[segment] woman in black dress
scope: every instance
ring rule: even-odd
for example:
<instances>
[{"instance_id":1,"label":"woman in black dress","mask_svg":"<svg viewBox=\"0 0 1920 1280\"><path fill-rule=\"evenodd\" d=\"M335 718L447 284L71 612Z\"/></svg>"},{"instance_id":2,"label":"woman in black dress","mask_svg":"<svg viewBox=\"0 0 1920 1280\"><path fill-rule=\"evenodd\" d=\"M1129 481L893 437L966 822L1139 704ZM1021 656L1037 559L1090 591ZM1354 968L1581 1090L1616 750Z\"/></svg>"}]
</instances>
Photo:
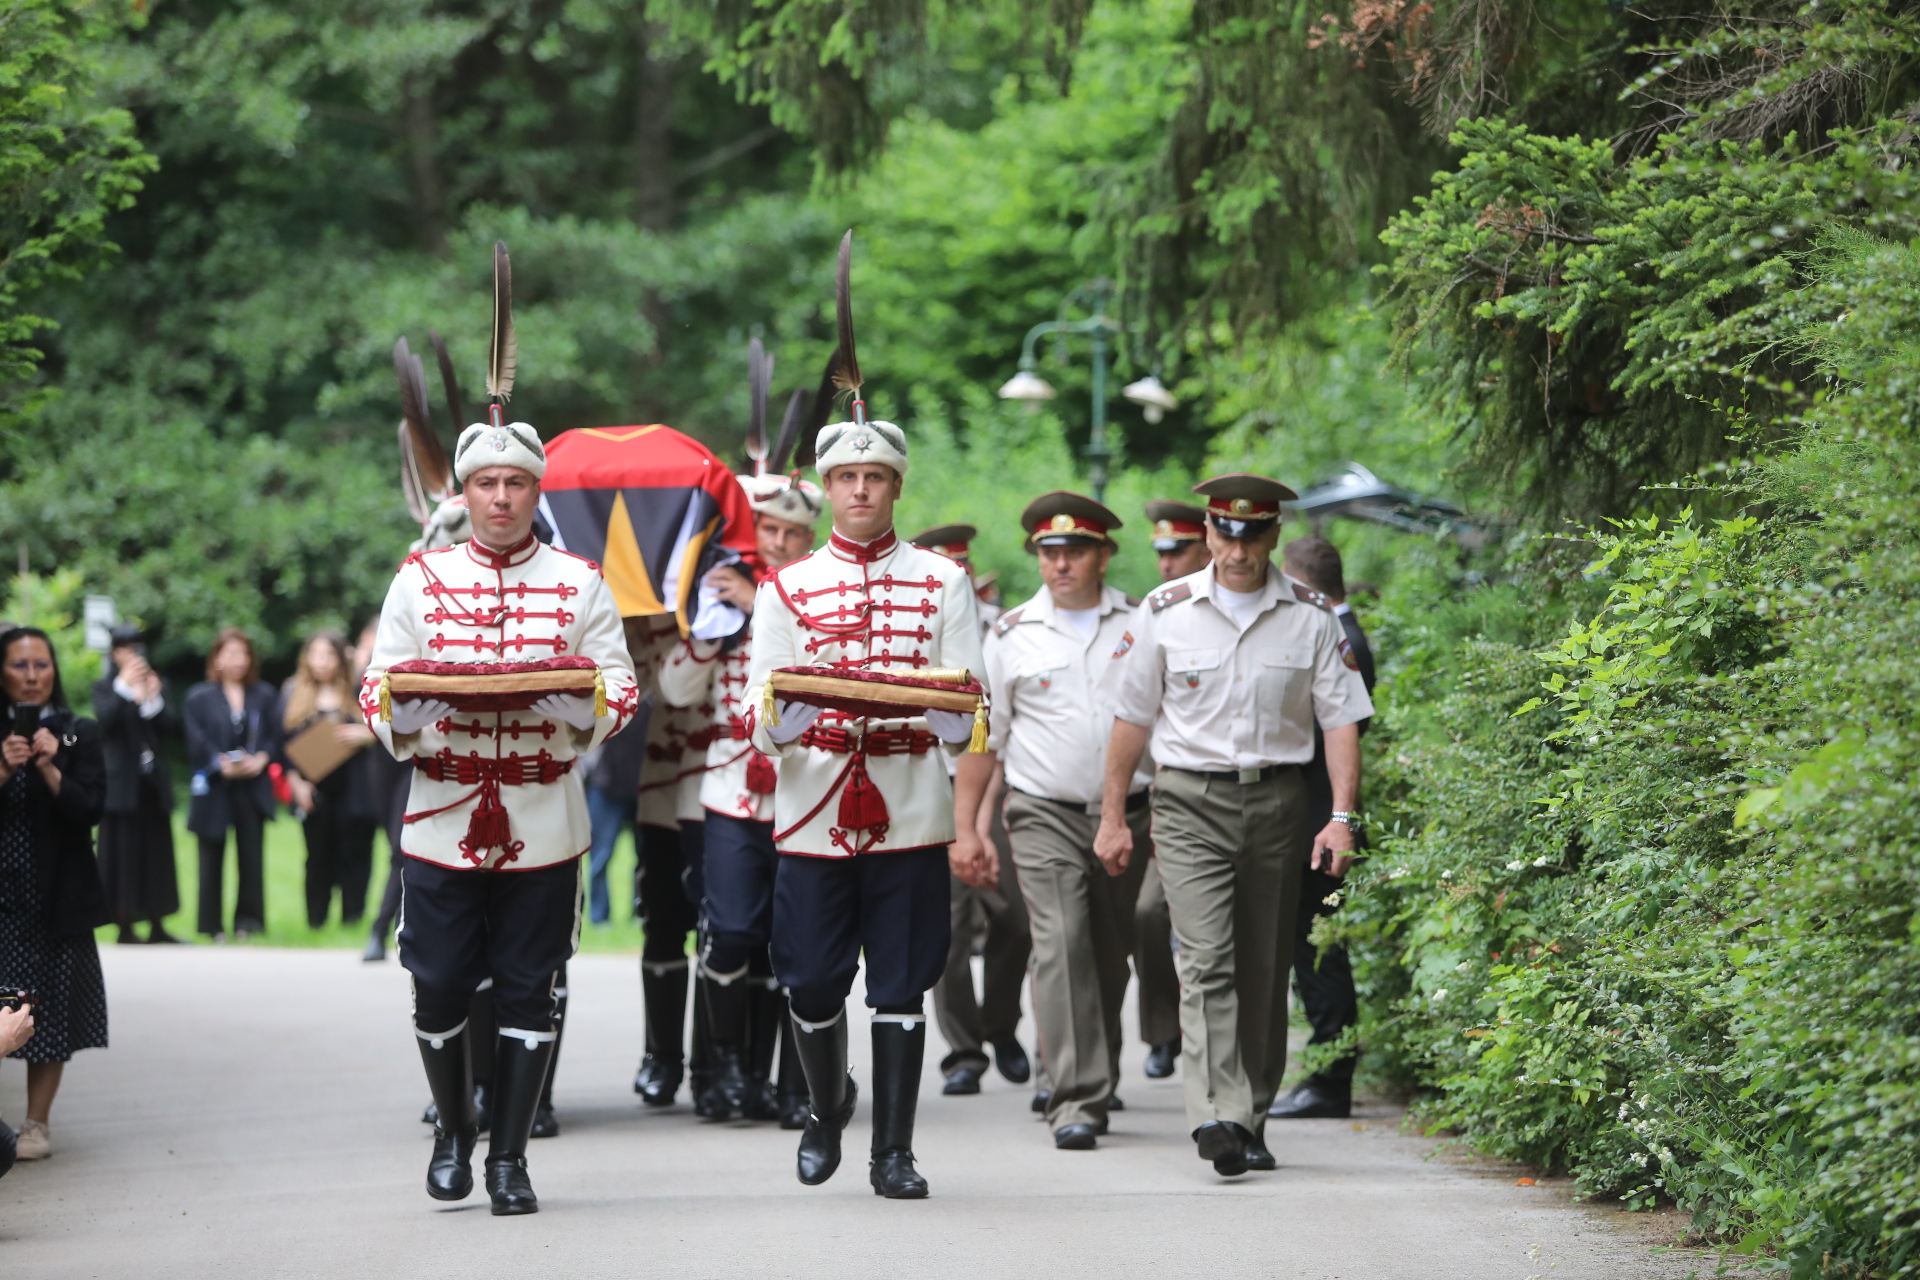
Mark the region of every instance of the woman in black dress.
<instances>
[{"instance_id":1,"label":"woman in black dress","mask_svg":"<svg viewBox=\"0 0 1920 1280\"><path fill-rule=\"evenodd\" d=\"M27 1114L18 1137L18 1158L35 1159L50 1155L49 1115L66 1063L75 1051L108 1044L104 983L92 930L110 918L93 851L92 829L100 818L105 792L105 768L96 722L74 716L68 707L50 641L36 628L15 628L0 636L0 722L9 735L0 743L0 985L26 990L34 996L35 1036L9 1056L28 1062ZM13 733L19 708L38 707L38 720L31 737Z\"/></svg>"},{"instance_id":2,"label":"woman in black dress","mask_svg":"<svg viewBox=\"0 0 1920 1280\"><path fill-rule=\"evenodd\" d=\"M108 671L92 688L92 703L100 728L107 773L106 801L99 834L99 860L109 906L119 927L119 943L141 943L132 925L140 920L148 921L147 943L177 943L164 927L163 918L179 910L172 814L175 799L161 740L178 732L179 722L160 677L148 665L139 627L125 625L113 628Z\"/></svg>"},{"instance_id":3,"label":"woman in black dress","mask_svg":"<svg viewBox=\"0 0 1920 1280\"><path fill-rule=\"evenodd\" d=\"M240 628L226 628L217 635L207 663L208 679L190 689L183 704L188 765L192 772L188 827L199 840L198 931L224 942L223 879L227 830L235 831L238 892L233 921L236 938L264 929L263 825L275 812L275 798L268 768L278 744L277 696L272 686L259 680L257 659L250 638Z\"/></svg>"},{"instance_id":4,"label":"woman in black dress","mask_svg":"<svg viewBox=\"0 0 1920 1280\"><path fill-rule=\"evenodd\" d=\"M295 808L302 813L306 849L305 892L309 928L325 928L335 886L340 888L342 923L357 924L364 915L377 815L371 812L357 755L335 763L322 777L309 778L283 748ZM361 752L376 739L360 720L351 680L355 675L343 636L324 630L307 641L295 675L283 684L279 716L284 745L314 730L331 736L336 749Z\"/></svg>"}]
</instances>

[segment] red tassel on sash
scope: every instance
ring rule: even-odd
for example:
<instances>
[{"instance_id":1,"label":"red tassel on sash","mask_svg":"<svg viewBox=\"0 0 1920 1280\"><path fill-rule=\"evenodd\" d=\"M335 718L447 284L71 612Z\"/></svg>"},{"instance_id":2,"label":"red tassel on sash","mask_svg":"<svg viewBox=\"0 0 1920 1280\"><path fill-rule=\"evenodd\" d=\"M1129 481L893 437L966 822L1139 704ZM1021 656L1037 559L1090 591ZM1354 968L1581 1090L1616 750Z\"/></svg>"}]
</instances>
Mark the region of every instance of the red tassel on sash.
<instances>
[{"instance_id":1,"label":"red tassel on sash","mask_svg":"<svg viewBox=\"0 0 1920 1280\"><path fill-rule=\"evenodd\" d=\"M778 774L771 760L759 751L750 749L747 762L746 779L747 788L752 794L765 795L773 793L777 787Z\"/></svg>"},{"instance_id":2,"label":"red tassel on sash","mask_svg":"<svg viewBox=\"0 0 1920 1280\"><path fill-rule=\"evenodd\" d=\"M497 847L505 849L511 846L511 832L508 811L501 800L497 789L482 788L479 801L471 814L463 850L470 852L485 850Z\"/></svg>"},{"instance_id":3,"label":"red tassel on sash","mask_svg":"<svg viewBox=\"0 0 1920 1280\"><path fill-rule=\"evenodd\" d=\"M884 797L867 772L863 753L854 757L840 797L838 813L840 827L849 831L872 831L875 843L882 837L891 820Z\"/></svg>"}]
</instances>

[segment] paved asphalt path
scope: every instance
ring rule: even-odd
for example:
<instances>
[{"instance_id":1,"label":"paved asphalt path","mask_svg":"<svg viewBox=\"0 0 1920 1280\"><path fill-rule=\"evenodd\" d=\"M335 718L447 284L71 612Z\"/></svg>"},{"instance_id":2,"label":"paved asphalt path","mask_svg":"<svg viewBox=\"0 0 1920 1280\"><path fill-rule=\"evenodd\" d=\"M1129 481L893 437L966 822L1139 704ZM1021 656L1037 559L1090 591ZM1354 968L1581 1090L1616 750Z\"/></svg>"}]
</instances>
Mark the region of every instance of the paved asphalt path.
<instances>
[{"instance_id":1,"label":"paved asphalt path","mask_svg":"<svg viewBox=\"0 0 1920 1280\"><path fill-rule=\"evenodd\" d=\"M0 1179L0 1274L9 1277L643 1277L667 1280L749 1277L1301 1277L1311 1280L1570 1280L1683 1276L1713 1269L1701 1255L1654 1252L1676 1224L1570 1205L1564 1186L1515 1187L1517 1172L1427 1158L1434 1144L1400 1134L1394 1112L1273 1126L1280 1171L1222 1180L1192 1153L1177 1081L1146 1082L1137 1044L1127 1051L1125 1109L1095 1153L1055 1152L1023 1089L992 1077L979 1097L940 1097L931 1044L916 1146L934 1195L918 1204L877 1199L864 1178L870 1118L864 1102L848 1134L848 1161L828 1186L805 1189L793 1177L794 1136L769 1125L699 1123L685 1106L650 1112L629 1090L641 1039L636 960L582 957L571 968L572 1010L556 1093L562 1136L532 1144L530 1169L544 1208L534 1218L492 1219L483 1190L456 1207L432 1202L421 1189L431 1132L417 1120L427 1097L408 1025L408 986L396 963L364 965L350 952L198 947L104 948L114 1047L77 1056L53 1115L54 1156ZM0 1115L19 1121L25 1071L10 1061L0 1068ZM856 1072L866 1083L865 1018L854 1019Z\"/></svg>"}]
</instances>

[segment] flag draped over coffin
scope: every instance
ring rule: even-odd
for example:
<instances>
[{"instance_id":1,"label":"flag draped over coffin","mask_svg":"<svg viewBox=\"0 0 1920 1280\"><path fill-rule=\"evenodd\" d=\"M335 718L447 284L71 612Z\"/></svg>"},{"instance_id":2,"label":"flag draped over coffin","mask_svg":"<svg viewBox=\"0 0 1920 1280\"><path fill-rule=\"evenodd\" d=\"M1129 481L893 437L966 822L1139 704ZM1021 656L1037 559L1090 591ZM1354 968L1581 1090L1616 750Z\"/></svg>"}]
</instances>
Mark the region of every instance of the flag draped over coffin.
<instances>
[{"instance_id":1,"label":"flag draped over coffin","mask_svg":"<svg viewBox=\"0 0 1920 1280\"><path fill-rule=\"evenodd\" d=\"M673 614L684 635L690 627L689 608L703 574L714 565L736 557L755 559L752 511L730 468L699 442L669 426L655 425L570 429L546 444L547 471L541 483L540 514L555 546L598 562L623 617Z\"/></svg>"}]
</instances>

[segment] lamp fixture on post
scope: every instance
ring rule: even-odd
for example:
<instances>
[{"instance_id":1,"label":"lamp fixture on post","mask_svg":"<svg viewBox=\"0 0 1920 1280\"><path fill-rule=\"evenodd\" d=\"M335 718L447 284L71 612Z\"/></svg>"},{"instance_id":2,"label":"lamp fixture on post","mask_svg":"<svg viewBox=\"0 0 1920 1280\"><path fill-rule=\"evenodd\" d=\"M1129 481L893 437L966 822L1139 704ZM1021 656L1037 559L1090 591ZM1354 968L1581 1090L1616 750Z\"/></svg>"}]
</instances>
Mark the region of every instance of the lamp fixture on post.
<instances>
[{"instance_id":1,"label":"lamp fixture on post","mask_svg":"<svg viewBox=\"0 0 1920 1280\"><path fill-rule=\"evenodd\" d=\"M1178 407L1178 401L1160 381L1156 375L1150 374L1123 387L1121 393L1126 400L1143 407L1143 416L1148 423L1156 424L1163 420L1166 413Z\"/></svg>"},{"instance_id":2,"label":"lamp fixture on post","mask_svg":"<svg viewBox=\"0 0 1920 1280\"><path fill-rule=\"evenodd\" d=\"M1055 390L1035 373L1035 344L1042 336L1055 335L1064 341L1066 335L1085 334L1092 338L1092 402L1090 440L1083 452L1091 460L1090 479L1096 501L1103 500L1111 452L1106 437L1107 364L1110 339L1120 332L1104 313L1112 286L1103 278L1070 292L1060 306L1059 319L1034 325L1025 336L1018 372L998 389L999 398L1035 403L1055 398ZM1076 302L1093 310L1092 318L1081 321L1067 321L1066 312Z\"/></svg>"}]
</instances>

